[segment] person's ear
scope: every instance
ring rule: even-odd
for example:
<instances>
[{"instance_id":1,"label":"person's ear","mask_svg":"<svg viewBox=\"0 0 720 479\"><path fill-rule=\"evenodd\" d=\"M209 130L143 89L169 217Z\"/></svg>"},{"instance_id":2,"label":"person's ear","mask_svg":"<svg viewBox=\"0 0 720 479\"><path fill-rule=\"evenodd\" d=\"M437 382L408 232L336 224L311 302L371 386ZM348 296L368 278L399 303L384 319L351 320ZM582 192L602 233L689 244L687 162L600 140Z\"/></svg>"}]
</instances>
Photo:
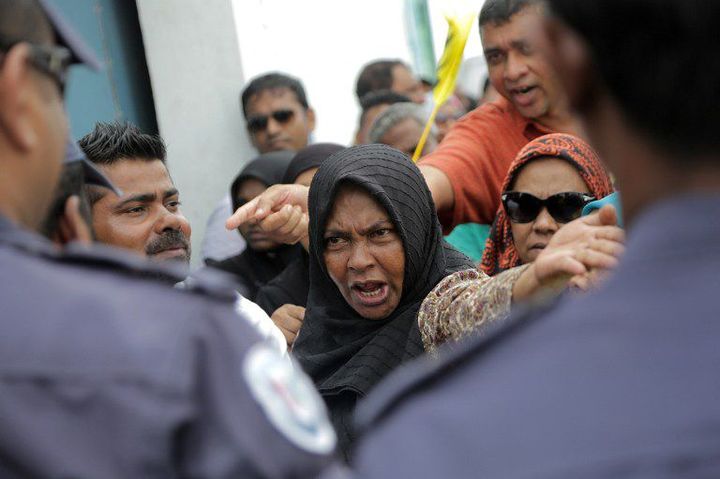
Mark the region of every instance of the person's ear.
<instances>
[{"instance_id":1,"label":"person's ear","mask_svg":"<svg viewBox=\"0 0 720 479\"><path fill-rule=\"evenodd\" d=\"M548 42L545 54L547 59L552 65L565 90L571 108L576 111L581 112L591 105L596 98L598 85L598 78L592 58L586 44L579 35L559 19L548 14L544 21L544 28Z\"/></svg>"},{"instance_id":2,"label":"person's ear","mask_svg":"<svg viewBox=\"0 0 720 479\"><path fill-rule=\"evenodd\" d=\"M257 141L256 135L248 128L246 126L246 130L251 143L253 147L260 151L259 145Z\"/></svg>"},{"instance_id":3,"label":"person's ear","mask_svg":"<svg viewBox=\"0 0 720 479\"><path fill-rule=\"evenodd\" d=\"M63 214L59 220L57 230L53 237L54 241L62 246L70 242L75 241L87 246L92 245L92 236L90 227L83 217L80 211L80 201L77 195L72 195L66 200Z\"/></svg>"},{"instance_id":4,"label":"person's ear","mask_svg":"<svg viewBox=\"0 0 720 479\"><path fill-rule=\"evenodd\" d=\"M38 142L38 136L33 125L33 106L35 102L34 98L38 95L37 88L31 77L30 67L28 62L29 46L21 43L13 47L5 53L0 66L0 128L10 143L16 148L25 151L32 149Z\"/></svg>"},{"instance_id":5,"label":"person's ear","mask_svg":"<svg viewBox=\"0 0 720 479\"><path fill-rule=\"evenodd\" d=\"M308 132L310 132L314 131L316 122L316 116L313 108L309 107L305 112L306 116Z\"/></svg>"}]
</instances>

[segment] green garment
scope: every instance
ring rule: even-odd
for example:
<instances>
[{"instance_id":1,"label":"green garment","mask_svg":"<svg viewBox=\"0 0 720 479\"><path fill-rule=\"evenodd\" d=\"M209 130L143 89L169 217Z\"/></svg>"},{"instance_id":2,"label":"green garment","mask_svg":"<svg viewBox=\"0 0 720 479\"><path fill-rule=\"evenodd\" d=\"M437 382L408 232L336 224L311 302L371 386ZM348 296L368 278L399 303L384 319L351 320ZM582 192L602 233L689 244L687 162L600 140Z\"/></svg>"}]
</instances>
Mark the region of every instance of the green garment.
<instances>
[{"instance_id":1,"label":"green garment","mask_svg":"<svg viewBox=\"0 0 720 479\"><path fill-rule=\"evenodd\" d=\"M483 224L467 223L456 226L451 233L445 237L446 241L469 257L475 262L479 262L482 257L486 241L489 235L491 226Z\"/></svg>"}]
</instances>

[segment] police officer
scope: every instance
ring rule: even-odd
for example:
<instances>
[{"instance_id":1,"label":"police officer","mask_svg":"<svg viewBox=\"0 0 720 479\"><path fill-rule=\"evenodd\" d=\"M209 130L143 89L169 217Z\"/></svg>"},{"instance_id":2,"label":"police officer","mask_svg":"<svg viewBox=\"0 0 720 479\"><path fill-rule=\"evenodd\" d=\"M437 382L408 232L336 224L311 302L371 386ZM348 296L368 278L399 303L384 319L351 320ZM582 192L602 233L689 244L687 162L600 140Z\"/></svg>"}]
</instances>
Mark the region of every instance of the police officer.
<instances>
[{"instance_id":1,"label":"police officer","mask_svg":"<svg viewBox=\"0 0 720 479\"><path fill-rule=\"evenodd\" d=\"M312 477L329 461L336 439L320 402L308 380L271 348L260 342L250 326L238 319L233 310L234 295L221 280L211 277L196 281L191 291L173 289L155 278L163 274L172 284L183 276L109 249L83 248L70 244L62 254L35 233L45 217L59 174L68 132L61 94L69 63L96 63L65 22L44 0L0 0L0 293L0 478L258 477Z\"/></svg>"},{"instance_id":2,"label":"police officer","mask_svg":"<svg viewBox=\"0 0 720 479\"><path fill-rule=\"evenodd\" d=\"M89 246L93 240L91 207L84 189L85 185L91 185L109 189L119 196L123 193L113 185L108 178L91 163L73 140L69 137L66 144L64 161L59 180L55 190L54 198L41 228L40 232L60 247L72 242L79 242Z\"/></svg>"},{"instance_id":3,"label":"police officer","mask_svg":"<svg viewBox=\"0 0 720 479\"><path fill-rule=\"evenodd\" d=\"M522 315L437 364L423 363L401 373L369 402L360 420L367 433L356 455L356 477L463 478L720 478L720 346L720 142L717 97L720 80L720 36L717 31L720 2L703 0L549 0L554 14L541 25L526 24L526 35L549 33L544 42L574 107L620 186L629 239L620 266L600 289L580 297L566 297L545 310Z\"/></svg>"}]
</instances>

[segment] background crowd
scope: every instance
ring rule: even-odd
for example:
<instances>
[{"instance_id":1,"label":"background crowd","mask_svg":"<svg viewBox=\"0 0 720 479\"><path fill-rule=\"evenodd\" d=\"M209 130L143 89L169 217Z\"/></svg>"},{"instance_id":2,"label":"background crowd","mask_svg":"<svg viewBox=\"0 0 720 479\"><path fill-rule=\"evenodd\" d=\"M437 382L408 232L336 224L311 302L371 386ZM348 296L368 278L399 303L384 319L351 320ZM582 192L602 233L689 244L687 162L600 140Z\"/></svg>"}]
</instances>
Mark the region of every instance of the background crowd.
<instances>
[{"instance_id":1,"label":"background crowd","mask_svg":"<svg viewBox=\"0 0 720 479\"><path fill-rule=\"evenodd\" d=\"M432 88L400 60L380 59L360 67L354 93L361 109L353 145L312 142L317 116L299 78L287 72L267 72L239 88L238 106L257 156L243 159L207 222L200 255L204 266L190 272L191 234L163 139L126 122L99 123L77 142L71 140L62 102L68 67L77 64L98 68L93 55L48 0L0 0L0 265L3 333L0 337L0 472L3 477L639 477L714 477L720 472L718 418L718 254L720 207L714 100L720 80L714 23L720 16L720 6L701 0L486 0L477 18L489 77L476 79L484 96L474 99L457 91L440 108L417 163L412 161L432 106ZM673 43L659 56L657 45ZM683 96L669 89L683 84Z\"/></svg>"}]
</instances>

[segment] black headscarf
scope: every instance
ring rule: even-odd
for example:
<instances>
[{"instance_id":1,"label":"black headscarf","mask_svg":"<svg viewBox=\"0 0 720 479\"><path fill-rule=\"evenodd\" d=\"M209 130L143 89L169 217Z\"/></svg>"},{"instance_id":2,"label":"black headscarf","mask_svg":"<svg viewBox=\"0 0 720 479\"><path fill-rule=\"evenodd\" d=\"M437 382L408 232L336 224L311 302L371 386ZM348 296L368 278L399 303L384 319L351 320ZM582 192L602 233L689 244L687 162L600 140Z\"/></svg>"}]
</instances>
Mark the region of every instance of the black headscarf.
<instances>
[{"instance_id":1,"label":"black headscarf","mask_svg":"<svg viewBox=\"0 0 720 479\"><path fill-rule=\"evenodd\" d=\"M346 149L335 154L322 164L312 183L309 194L310 284L307 309L303 325L292 351L324 396L349 390L362 397L388 373L403 362L422 354L423 348L417 324L417 314L422 301L441 279L453 272L474 267L472 261L444 242L430 192L417 166L404 153L384 145L363 145ZM323 257L325 227L339 189L346 184L353 184L366 190L387 212L402 240L405 253L405 269L402 295L398 307L384 320L371 320L361 317L345 300L328 274Z\"/></svg>"},{"instance_id":2,"label":"black headscarf","mask_svg":"<svg viewBox=\"0 0 720 479\"><path fill-rule=\"evenodd\" d=\"M257 179L269 187L270 186L281 183L291 161L296 153L288 150L286 151L276 151L263 154L250 161L240 172L233 181L230 188L230 193L234 211L242 205L237 197L239 189L243 181L250 178Z\"/></svg>"},{"instance_id":3,"label":"black headscarf","mask_svg":"<svg viewBox=\"0 0 720 479\"><path fill-rule=\"evenodd\" d=\"M344 149L342 145L331 143L318 143L306 147L298 151L295 155L287 168L282 181L283 184L289 184L294 183L297 178L304 172L312 168L319 168L326 159L332 155Z\"/></svg>"},{"instance_id":4,"label":"black headscarf","mask_svg":"<svg viewBox=\"0 0 720 479\"><path fill-rule=\"evenodd\" d=\"M255 251L248 247L241 254L227 258L221 261L206 260L206 265L234 274L239 283L239 292L249 299L254 300L255 296L260 288L283 271L288 265L300 257L302 248L298 245L283 245L271 251ZM243 181L250 178L256 179L268 186L280 183L287 168L294 154L292 151L278 151L261 155L246 165L234 180L230 188L231 197L234 210L242 205L237 196L239 189Z\"/></svg>"},{"instance_id":5,"label":"black headscarf","mask_svg":"<svg viewBox=\"0 0 720 479\"><path fill-rule=\"evenodd\" d=\"M298 306L306 307L309 287L309 261L307 253L303 250L300 258L294 261L281 273L267 284L260 288L254 301L270 315L278 308L285 304L292 304ZM290 163L283 179L284 184L294 183L301 174L312 168L319 168L326 159L346 147L337 144L329 143L317 143L299 150Z\"/></svg>"}]
</instances>

